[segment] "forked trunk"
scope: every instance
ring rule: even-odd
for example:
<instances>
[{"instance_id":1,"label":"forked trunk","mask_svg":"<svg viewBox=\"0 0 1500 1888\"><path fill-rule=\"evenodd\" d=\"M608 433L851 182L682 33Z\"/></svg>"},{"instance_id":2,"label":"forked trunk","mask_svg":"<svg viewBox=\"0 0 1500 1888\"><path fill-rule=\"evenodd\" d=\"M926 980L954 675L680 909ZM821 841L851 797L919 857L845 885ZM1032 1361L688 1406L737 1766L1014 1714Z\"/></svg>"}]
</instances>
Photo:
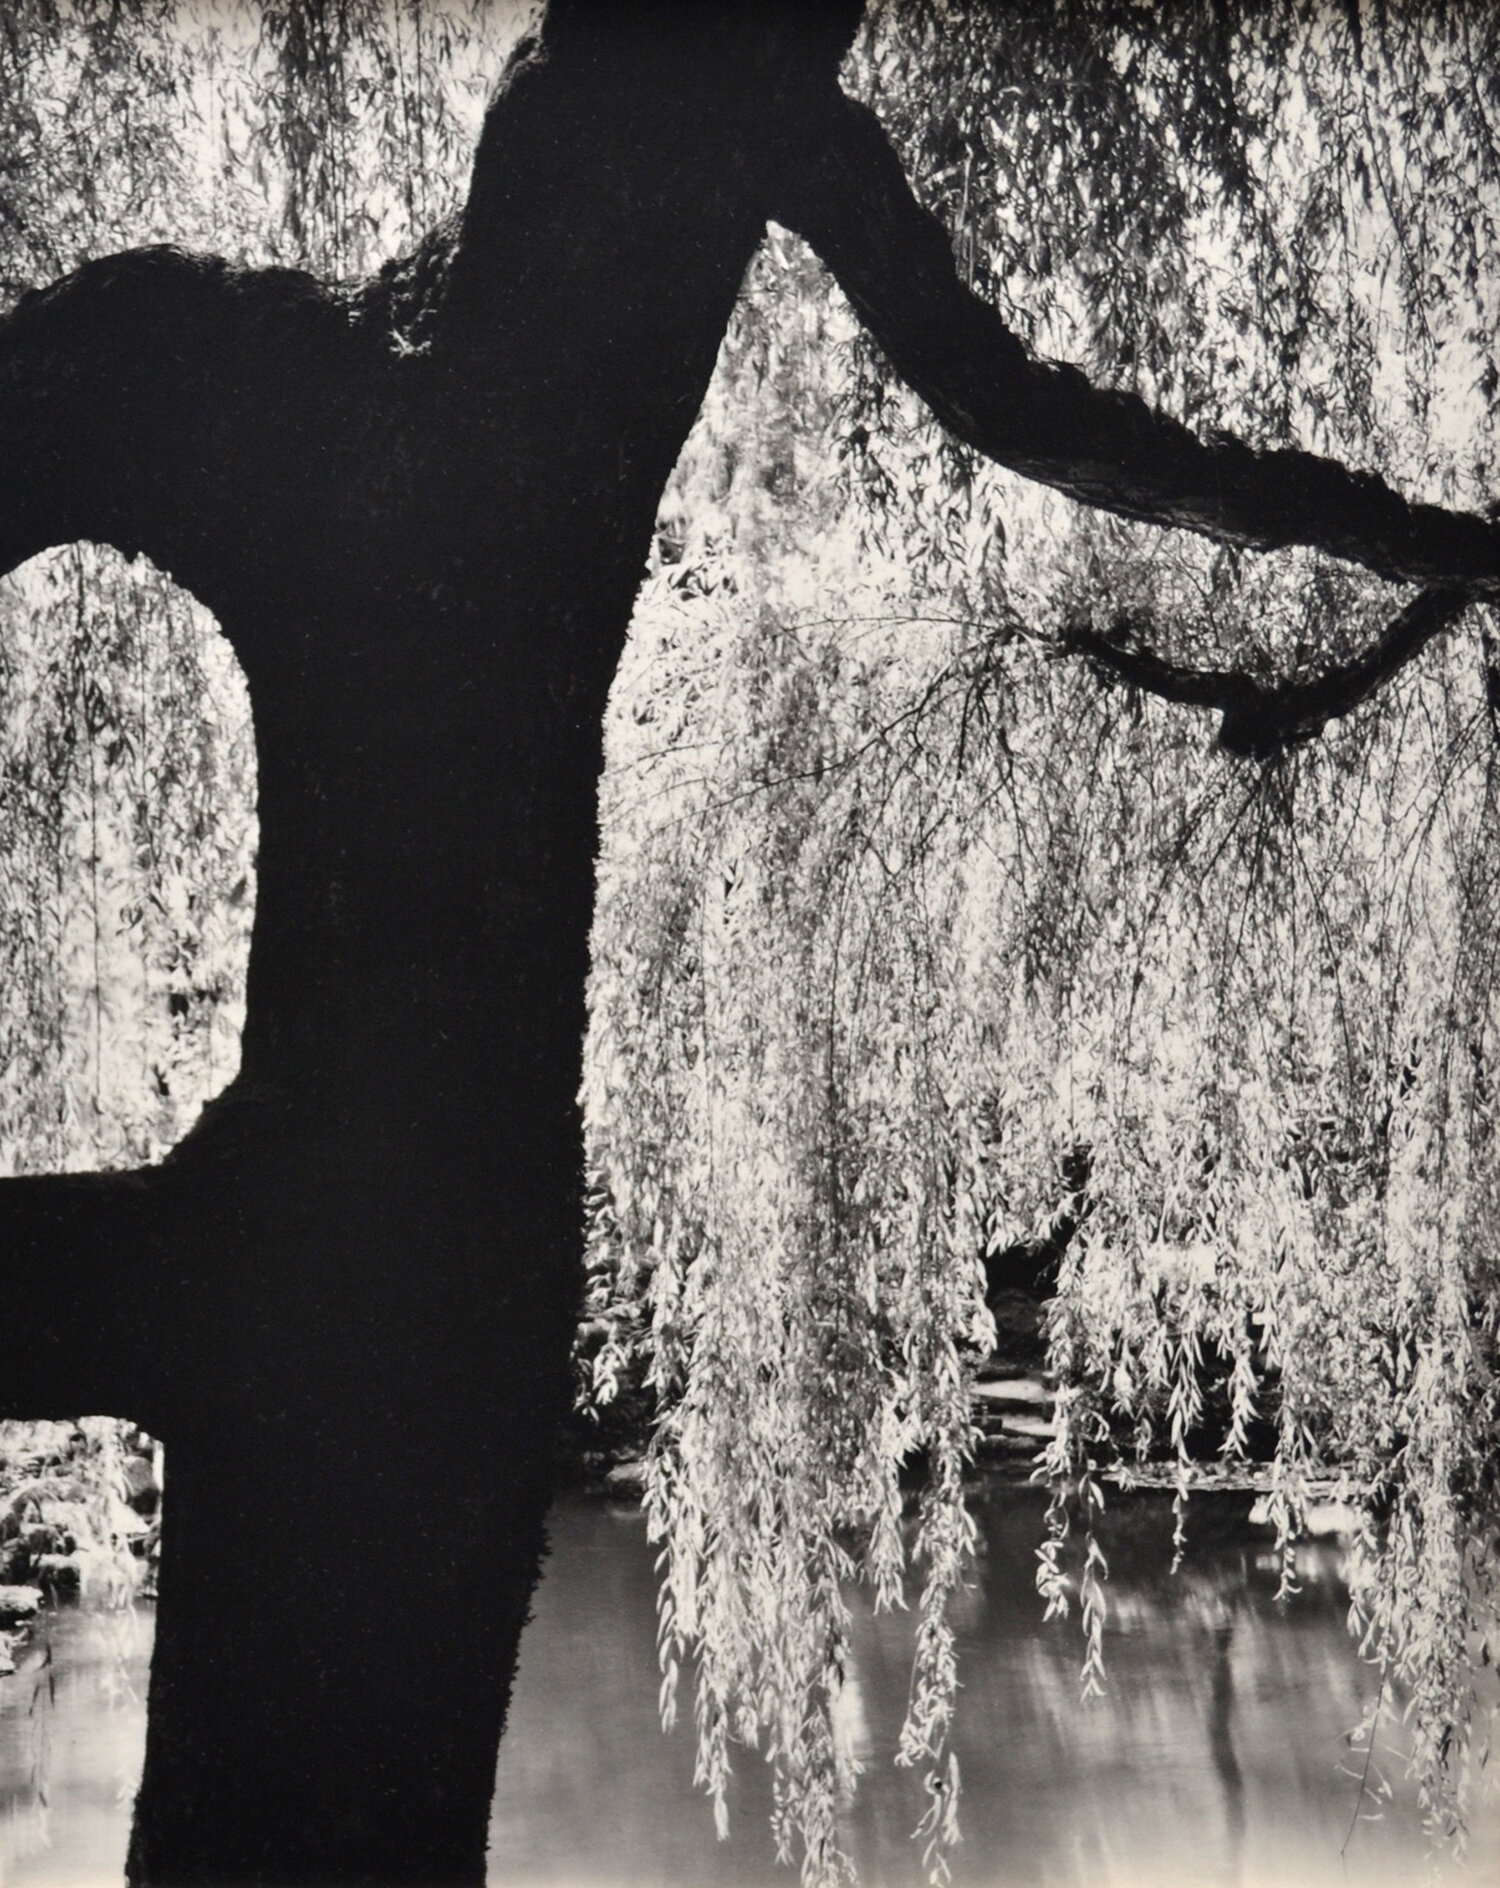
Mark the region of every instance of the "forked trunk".
<instances>
[{"instance_id":1,"label":"forked trunk","mask_svg":"<svg viewBox=\"0 0 1500 1888\"><path fill-rule=\"evenodd\" d=\"M515 1648L537 1571L579 1285L580 1151L576 1117L602 713L665 480L701 401L742 275L770 214L808 235L900 370L952 427L1000 461L1096 504L1259 548L1309 541L1431 590L1338 689L1263 714L1235 738L1255 752L1366 695L1474 596L1500 591L1500 528L1417 505L1325 461L1211 440L1036 362L957 281L944 234L917 206L873 118L841 98L835 73L860 11L847 0L552 0L543 58L522 63L488 119L462 224L351 297L284 270L251 275L159 250L92 263L0 322L0 569L74 538L147 553L214 611L245 666L256 720L262 847L242 1075L164 1166L137 1176L19 1181L0 1190L10 1320L3 1410L25 1416L113 1410L165 1439L170 1485L146 1761L130 1867L138 1888L476 1883ZM1243 691L1173 674L1174 698L1242 708Z\"/></svg>"}]
</instances>

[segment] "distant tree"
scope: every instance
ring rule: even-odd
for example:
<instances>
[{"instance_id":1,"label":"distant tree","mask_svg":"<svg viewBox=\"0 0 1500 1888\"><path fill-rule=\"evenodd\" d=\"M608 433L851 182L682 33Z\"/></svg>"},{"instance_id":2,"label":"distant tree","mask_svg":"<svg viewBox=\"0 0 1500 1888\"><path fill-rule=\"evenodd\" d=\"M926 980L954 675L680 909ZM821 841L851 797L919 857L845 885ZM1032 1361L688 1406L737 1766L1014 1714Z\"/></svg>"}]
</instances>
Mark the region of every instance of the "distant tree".
<instances>
[{"instance_id":1,"label":"distant tree","mask_svg":"<svg viewBox=\"0 0 1500 1888\"><path fill-rule=\"evenodd\" d=\"M1343 1466L1369 1517L1357 1596L1393 1669L1414 1683L1431 1789L1463 1747L1467 1633L1491 1630L1495 1296L1490 1247L1490 706L1468 627L1500 589L1500 533L1482 514L1492 488L1495 29L1480 10L1144 13L1117 0L969 15L913 3L859 25L858 8L554 4L488 113L467 196L452 216L435 158L460 122L438 63L483 64L449 15L311 0L267 11L240 47L161 8L60 13L38 1L5 23L8 274L17 285L82 265L0 325L0 566L82 540L149 557L212 612L243 665L255 721L260 849L240 1077L162 1163L133 1175L19 1179L2 1196L15 1302L8 1414L117 1410L165 1438L172 1468L147 1760L130 1865L136 1882L479 1881L496 1740L538 1560L579 1291L578 1092L603 707L648 558L637 647L617 698L588 1076L602 1380L643 1342L661 1411L647 1490L667 1551L667 1668L696 1659L703 1778L720 1787L731 1735L766 1742L777 1768L779 1836L814 1878L839 1872L835 1706L847 1641L838 1579L858 1568L894 1598L907 1560L897 1469L925 1452L917 1681L902 1751L930 1766L932 1867L954 1827L953 1654L942 1605L963 1565L968 1358L985 1343L980 1254L1055 1210L1065 1159L1088 1147L1092 1209L1064 1264L1050 1342L1066 1383L1054 1460L1064 1494L1095 1503L1111 1405L1190 1455L1208 1351L1227 1377L1231 1444L1267 1395L1281 1429L1276 1497L1288 1537L1317 1459ZM57 631L61 744L16 763L38 805L16 856L77 820L85 778L129 774L181 867L136 859L130 882L191 888L140 950L146 999L231 998L243 834L190 846L205 784L246 779L231 737L194 748L143 727L157 662L191 722L222 679L201 631L94 637L87 607ZM104 1010L104 933L133 923L90 833L84 964L27 973ZM159 1150L216 1078L199 1067L174 1118L155 1102L92 1157L122 1164ZM419 1595L424 1657L390 1703L390 1609ZM85 257L172 233L228 252ZM1096 1629L1105 1594L1086 1545L1081 1597ZM790 514L791 551L765 558L769 513ZM20 1098L27 1165L50 1158ZM406 259L350 283L431 220Z\"/></svg>"}]
</instances>

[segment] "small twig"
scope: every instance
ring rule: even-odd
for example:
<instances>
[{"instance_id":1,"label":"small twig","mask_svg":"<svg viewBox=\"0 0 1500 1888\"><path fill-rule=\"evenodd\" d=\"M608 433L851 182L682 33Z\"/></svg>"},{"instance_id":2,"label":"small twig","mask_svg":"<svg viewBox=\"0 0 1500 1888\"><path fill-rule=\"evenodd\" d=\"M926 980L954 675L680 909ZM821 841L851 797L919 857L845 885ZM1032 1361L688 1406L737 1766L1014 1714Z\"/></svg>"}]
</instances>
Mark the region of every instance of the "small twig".
<instances>
[{"instance_id":1,"label":"small twig","mask_svg":"<svg viewBox=\"0 0 1500 1888\"><path fill-rule=\"evenodd\" d=\"M1347 1852L1356 1830L1368 1791L1369 1778L1381 1714L1384 1707L1390 1667L1390 1653L1388 1647L1382 1662L1379 1689L1370 1722L1369 1736L1359 1783L1359 1788L1352 1817L1339 1852L1341 1861L1347 1870Z\"/></svg>"}]
</instances>

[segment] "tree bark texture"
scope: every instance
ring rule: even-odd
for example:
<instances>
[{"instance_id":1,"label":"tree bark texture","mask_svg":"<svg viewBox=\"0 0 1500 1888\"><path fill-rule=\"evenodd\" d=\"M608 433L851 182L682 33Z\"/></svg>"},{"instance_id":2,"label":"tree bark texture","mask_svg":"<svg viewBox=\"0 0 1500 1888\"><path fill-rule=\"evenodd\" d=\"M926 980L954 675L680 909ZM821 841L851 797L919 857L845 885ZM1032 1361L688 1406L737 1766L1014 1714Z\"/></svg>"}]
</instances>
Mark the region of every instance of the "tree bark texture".
<instances>
[{"instance_id":1,"label":"tree bark texture","mask_svg":"<svg viewBox=\"0 0 1500 1888\"><path fill-rule=\"evenodd\" d=\"M1285 542L1281 476L1034 363L956 283L943 241L835 76L859 9L789 0L553 0L540 54L519 61L487 121L463 218L356 292L157 250L104 259L24 301L0 326L0 569L77 538L149 555L213 611L244 665L256 720L262 841L241 1075L164 1164L141 1174L25 1179L0 1189L10 1322L3 1409L18 1415L118 1412L164 1438L170 1479L146 1761L129 1866L137 1888L479 1883L494 1766L520 1632L539 1564L580 1281L579 1083L602 713L666 480L706 388L743 273L772 213L811 237L912 384L967 438L1088 498L1260 543ZM1477 520L1403 522L1369 482L1352 481L1343 517L1369 500L1387 520L1363 545L1392 574L1489 582L1494 534ZM1231 516L1193 482L1228 469L1247 494ZM1357 520L1330 547L1359 554Z\"/></svg>"}]
</instances>

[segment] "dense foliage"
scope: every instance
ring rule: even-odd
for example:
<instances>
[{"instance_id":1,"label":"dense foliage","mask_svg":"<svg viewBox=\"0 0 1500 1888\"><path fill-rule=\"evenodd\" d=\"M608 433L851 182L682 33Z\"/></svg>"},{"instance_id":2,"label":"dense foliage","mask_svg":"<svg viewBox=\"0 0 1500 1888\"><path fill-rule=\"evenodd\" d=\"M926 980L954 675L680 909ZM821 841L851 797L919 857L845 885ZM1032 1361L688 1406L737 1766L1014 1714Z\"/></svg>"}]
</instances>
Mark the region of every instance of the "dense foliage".
<instances>
[{"instance_id":1,"label":"dense foliage","mask_svg":"<svg viewBox=\"0 0 1500 1888\"><path fill-rule=\"evenodd\" d=\"M1269 1490L1289 1553L1310 1485L1336 1476L1361 1517L1352 1560L1356 1628L1414 1714L1417 1760L1436 1826L1461 1826L1496 1653L1495 701L1490 627L1477 611L1374 704L1309 747L1262 762L1229 759L1194 715L1123 689L1060 650L1079 624L1183 661L1299 675L1367 643L1393 606L1382 585L1309 555L1254 559L1095 516L975 463L894 383L807 252L774 231L748 284L714 389L667 500L611 722L588 1084L597 1391L643 1368L658 1403L647 1498L663 1549L666 1697L692 1662L703 1780L721 1798L732 1741L760 1742L776 1766L778 1835L815 1878L839 1873L838 1803L853 1779L837 1731L852 1575L892 1603L916 1569L917 1664L902 1754L930 1774L932 1867L955 1831L954 1649L944 1610L967 1555L968 1372L989 1341L982 1259L1088 1196L1049 1318L1061 1413L1044 1594L1089 1625L1085 1686L1098 1684L1108 1583L1088 1524L1111 1464L1166 1454L1184 1490L1205 1450L1241 1450L1257 1414L1276 1429ZM1487 5L1146 7L1129 0L1017 0L1000 10L909 0L876 12L846 77L880 112L972 282L1031 343L1206 426L1333 451L1422 495L1481 509L1494 491L1500 47ZM79 549L58 554L4 596L5 1148L12 1168L130 1164L161 1153L229 1072L252 889L252 751L244 696L210 624L156 579ZM516 8L340 0L249 7L16 0L0 20L0 295L52 277L87 255L159 238L345 276L373 266L455 203L483 89L521 24Z\"/></svg>"},{"instance_id":2,"label":"dense foliage","mask_svg":"<svg viewBox=\"0 0 1500 1888\"><path fill-rule=\"evenodd\" d=\"M1204 719L1112 684L1062 652L1079 625L1183 663L1299 676L1370 643L1395 602L1378 583L1312 555L1254 558L1097 516L972 462L893 386L805 251L775 238L764 253L668 506L611 732L587 1109L597 1180L594 1311L610 1334L593 1366L599 1393L643 1368L660 1401L647 1496L664 1555L664 1677L695 1659L702 1778L721 1800L733 1740L761 1744L775 1765L780 1838L815 1880L839 1875L837 1698L849 1650L842 1580L858 1574L887 1602L918 1571L917 1664L901 1756L928 1769L932 1867L953 1831L953 1648L943 1604L964 1571L968 1367L985 1346L982 1256L1046 1230L1087 1171L1087 1202L1050 1310L1050 1362L1061 1386L1052 1533L1039 1572L1048 1610L1082 1610L1085 1693L1100 1685L1108 1586L1091 1525L1109 1471L1160 1460L1185 1494L1204 1455L1243 1455L1255 1423L1275 1429L1267 1482L1290 1585L1308 1492L1335 1479L1361 1519L1350 1547L1354 1629L1412 1716L1414 1758L1435 1829L1460 1835L1492 1705L1496 1628L1495 707L1483 611L1372 705L1310 746L1263 761L1231 760ZM921 192L945 215L968 275L1034 343L1201 424L1334 452L1423 494L1482 509L1493 488L1497 176L1495 26L1484 9L1157 11L1104 3L988 12L903 6L878 18L849 76L883 111ZM901 1476L919 1458L921 1494L908 1514Z\"/></svg>"},{"instance_id":3,"label":"dense foliage","mask_svg":"<svg viewBox=\"0 0 1500 1888\"><path fill-rule=\"evenodd\" d=\"M148 1584L158 1534L160 1450L116 1417L86 1417L75 1423L0 1423L0 1581L38 1581L49 1587L71 1587L96 1604L125 1604ZM0 1630L0 1658L7 1654L7 1634Z\"/></svg>"}]
</instances>

